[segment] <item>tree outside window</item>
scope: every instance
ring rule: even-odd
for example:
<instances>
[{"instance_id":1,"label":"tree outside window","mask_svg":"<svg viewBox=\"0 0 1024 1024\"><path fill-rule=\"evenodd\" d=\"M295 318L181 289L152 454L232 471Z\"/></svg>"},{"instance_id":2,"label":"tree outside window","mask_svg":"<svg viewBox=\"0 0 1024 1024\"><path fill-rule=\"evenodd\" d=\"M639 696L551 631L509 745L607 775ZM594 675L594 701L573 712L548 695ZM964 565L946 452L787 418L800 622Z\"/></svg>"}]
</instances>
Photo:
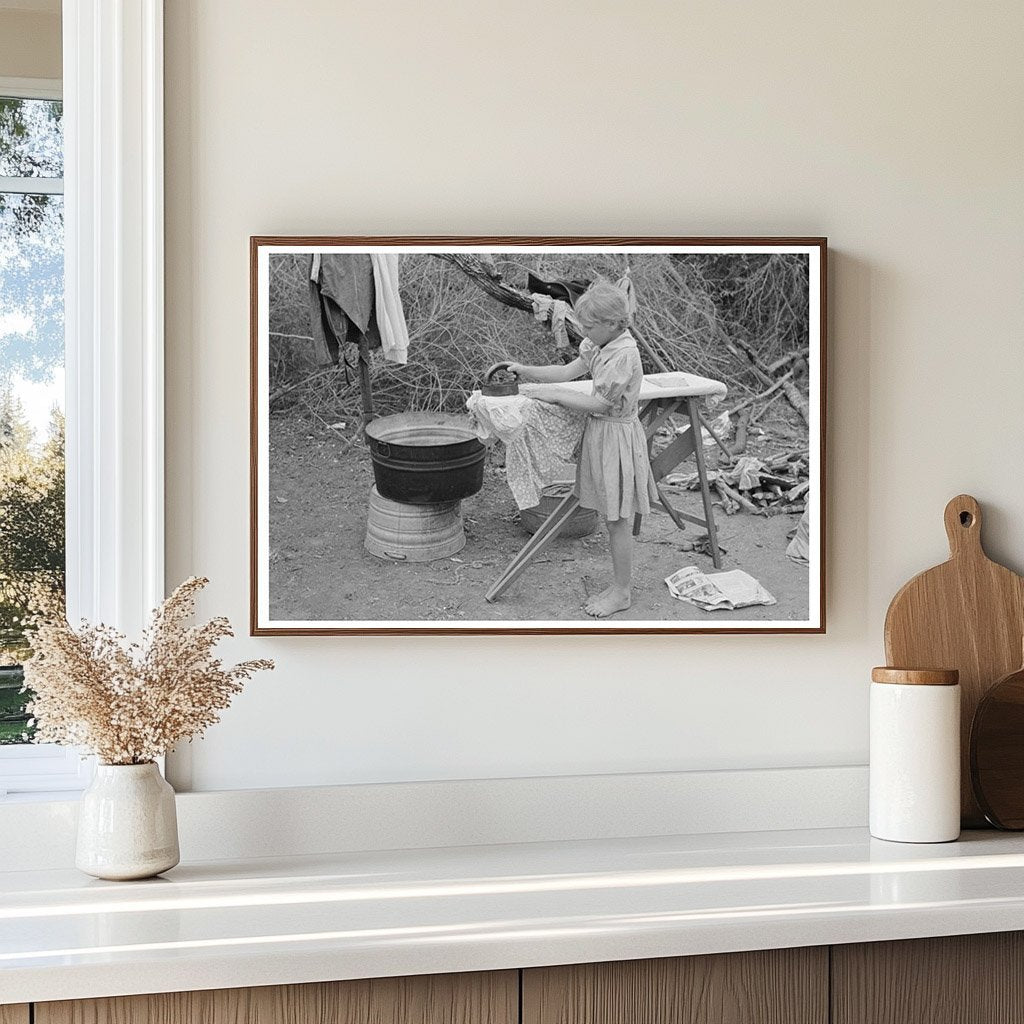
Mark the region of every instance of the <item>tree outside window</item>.
<instances>
[{"instance_id":1,"label":"tree outside window","mask_svg":"<svg viewBox=\"0 0 1024 1024\"><path fill-rule=\"evenodd\" d=\"M22 693L21 661L31 653L31 630L27 621L35 610L63 604L65 575L63 368L63 154L62 105L59 101L0 96L0 745L31 741L32 729L24 708L28 695Z\"/></svg>"}]
</instances>

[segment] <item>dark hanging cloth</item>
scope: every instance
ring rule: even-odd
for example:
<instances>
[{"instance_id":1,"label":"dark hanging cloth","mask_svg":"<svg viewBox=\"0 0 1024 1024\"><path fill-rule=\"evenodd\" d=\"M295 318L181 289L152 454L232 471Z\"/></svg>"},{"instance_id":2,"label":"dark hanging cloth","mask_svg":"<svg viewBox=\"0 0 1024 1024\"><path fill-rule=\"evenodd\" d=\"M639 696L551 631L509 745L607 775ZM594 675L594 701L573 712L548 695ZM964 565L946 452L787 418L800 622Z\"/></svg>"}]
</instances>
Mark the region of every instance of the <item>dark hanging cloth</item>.
<instances>
[{"instance_id":1,"label":"dark hanging cloth","mask_svg":"<svg viewBox=\"0 0 1024 1024\"><path fill-rule=\"evenodd\" d=\"M588 289L591 283L589 280L575 279L556 279L548 281L540 278L532 273L528 273L527 289L530 294L540 294L564 301L574 306L579 297Z\"/></svg>"},{"instance_id":2,"label":"dark hanging cloth","mask_svg":"<svg viewBox=\"0 0 1024 1024\"><path fill-rule=\"evenodd\" d=\"M380 347L381 341L375 314L375 287L372 263L369 254L322 254L319 258L319 271L314 274L315 256L310 256L309 271L310 320L317 363L337 365L340 361L342 348L346 341L356 345L363 334L370 349Z\"/></svg>"}]
</instances>

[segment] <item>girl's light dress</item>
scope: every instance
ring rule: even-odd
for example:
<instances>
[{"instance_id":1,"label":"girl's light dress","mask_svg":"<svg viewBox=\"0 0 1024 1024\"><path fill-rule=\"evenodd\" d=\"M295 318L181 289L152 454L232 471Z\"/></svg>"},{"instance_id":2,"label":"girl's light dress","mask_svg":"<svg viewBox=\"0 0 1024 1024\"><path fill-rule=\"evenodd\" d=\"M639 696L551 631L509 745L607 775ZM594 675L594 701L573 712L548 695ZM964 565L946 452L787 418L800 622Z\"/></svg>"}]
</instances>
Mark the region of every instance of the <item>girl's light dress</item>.
<instances>
[{"instance_id":1,"label":"girl's light dress","mask_svg":"<svg viewBox=\"0 0 1024 1024\"><path fill-rule=\"evenodd\" d=\"M659 500L649 460L646 437L638 418L639 397L643 374L642 363L635 339L626 331L600 348L588 339L581 341L578 356L589 369L593 382L592 393L605 399L611 405L606 413L589 415L582 441L574 492L582 506L596 510L609 521L651 513L651 501Z\"/></svg>"}]
</instances>

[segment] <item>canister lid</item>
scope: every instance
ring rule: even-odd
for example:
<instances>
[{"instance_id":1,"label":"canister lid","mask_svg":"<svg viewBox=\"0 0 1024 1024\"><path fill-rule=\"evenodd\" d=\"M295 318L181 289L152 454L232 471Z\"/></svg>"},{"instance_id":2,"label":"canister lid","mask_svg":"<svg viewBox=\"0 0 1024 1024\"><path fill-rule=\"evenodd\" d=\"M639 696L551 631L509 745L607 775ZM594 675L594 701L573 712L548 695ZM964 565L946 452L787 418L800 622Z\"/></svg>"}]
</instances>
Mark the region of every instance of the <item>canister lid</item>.
<instances>
[{"instance_id":1,"label":"canister lid","mask_svg":"<svg viewBox=\"0 0 1024 1024\"><path fill-rule=\"evenodd\" d=\"M940 686L957 685L959 680L959 672L955 669L922 668L916 669L905 669L889 667L874 667L872 671L872 681L876 683L914 685L936 685Z\"/></svg>"}]
</instances>

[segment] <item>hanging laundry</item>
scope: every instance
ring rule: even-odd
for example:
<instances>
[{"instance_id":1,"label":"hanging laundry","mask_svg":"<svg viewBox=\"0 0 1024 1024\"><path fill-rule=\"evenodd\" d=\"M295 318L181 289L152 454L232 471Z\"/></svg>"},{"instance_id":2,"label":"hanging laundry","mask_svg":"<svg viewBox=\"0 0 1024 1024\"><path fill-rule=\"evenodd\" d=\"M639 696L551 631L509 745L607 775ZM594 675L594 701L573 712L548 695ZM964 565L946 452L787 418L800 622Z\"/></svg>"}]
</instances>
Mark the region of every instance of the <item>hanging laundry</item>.
<instances>
[{"instance_id":1,"label":"hanging laundry","mask_svg":"<svg viewBox=\"0 0 1024 1024\"><path fill-rule=\"evenodd\" d=\"M570 348L570 342L566 326L566 320L571 321L579 330L579 324L569 304L563 300L557 299L539 293L531 295L534 316L537 321L543 324L549 323L558 350L564 350Z\"/></svg>"},{"instance_id":2,"label":"hanging laundry","mask_svg":"<svg viewBox=\"0 0 1024 1024\"><path fill-rule=\"evenodd\" d=\"M375 285L375 310L384 356L388 361L404 365L407 361L410 341L399 286L399 256L390 254L371 254L371 260Z\"/></svg>"},{"instance_id":3,"label":"hanging laundry","mask_svg":"<svg viewBox=\"0 0 1024 1024\"><path fill-rule=\"evenodd\" d=\"M320 286L322 295L343 310L361 332L368 333L373 316L375 287L372 262L369 254L321 254Z\"/></svg>"},{"instance_id":4,"label":"hanging laundry","mask_svg":"<svg viewBox=\"0 0 1024 1024\"><path fill-rule=\"evenodd\" d=\"M383 347L385 358L396 363L406 363L409 337L399 290L398 256L389 254L316 253L312 255L310 265L310 318L315 355L320 364L338 364L341 359L341 350L346 341L357 345L362 335L370 349Z\"/></svg>"},{"instance_id":5,"label":"hanging laundry","mask_svg":"<svg viewBox=\"0 0 1024 1024\"><path fill-rule=\"evenodd\" d=\"M357 344L362 334L370 348L380 347L381 341L374 312L375 287L372 264L368 254L312 254L310 266L310 318L315 354L320 364L340 363L342 347L346 341Z\"/></svg>"},{"instance_id":6,"label":"hanging laundry","mask_svg":"<svg viewBox=\"0 0 1024 1024\"><path fill-rule=\"evenodd\" d=\"M347 338L349 320L346 314L337 305L322 298L320 285L321 265L321 254L313 254L311 258L310 271L308 279L309 293L309 315L315 357L318 365L330 365L339 363L341 348Z\"/></svg>"},{"instance_id":7,"label":"hanging laundry","mask_svg":"<svg viewBox=\"0 0 1024 1024\"><path fill-rule=\"evenodd\" d=\"M563 279L545 280L528 271L527 280L527 291L532 294L539 294L562 300L574 305L577 300L587 289L591 285L591 280L577 279Z\"/></svg>"}]
</instances>

